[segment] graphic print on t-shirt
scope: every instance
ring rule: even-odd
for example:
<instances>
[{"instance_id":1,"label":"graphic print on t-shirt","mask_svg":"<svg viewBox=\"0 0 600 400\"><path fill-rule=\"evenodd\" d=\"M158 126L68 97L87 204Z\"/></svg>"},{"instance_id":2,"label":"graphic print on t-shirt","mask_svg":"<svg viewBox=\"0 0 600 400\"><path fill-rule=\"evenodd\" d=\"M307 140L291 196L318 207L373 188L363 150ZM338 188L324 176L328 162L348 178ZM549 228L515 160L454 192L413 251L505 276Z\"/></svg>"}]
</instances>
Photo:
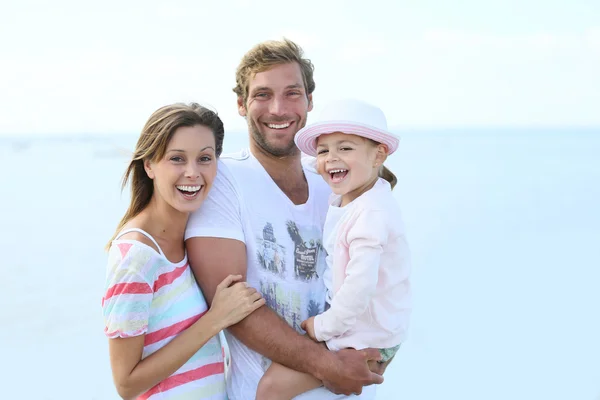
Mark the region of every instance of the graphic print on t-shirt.
<instances>
[{"instance_id":1,"label":"graphic print on t-shirt","mask_svg":"<svg viewBox=\"0 0 600 400\"><path fill-rule=\"evenodd\" d=\"M321 313L321 304L313 299L311 299L308 304L308 310L307 308L309 318L317 315Z\"/></svg>"},{"instance_id":2,"label":"graphic print on t-shirt","mask_svg":"<svg viewBox=\"0 0 600 400\"><path fill-rule=\"evenodd\" d=\"M287 230L294 244L294 277L297 279L301 279L307 281L318 278L316 267L318 259L319 253L322 249L321 239L310 238L308 242L306 242L294 221L287 221Z\"/></svg>"},{"instance_id":3,"label":"graphic print on t-shirt","mask_svg":"<svg viewBox=\"0 0 600 400\"><path fill-rule=\"evenodd\" d=\"M260 290L267 303L265 304L286 320L286 322L296 330L300 331L300 326L303 321L301 311L302 299L299 293L295 291L287 291L283 289L274 282L268 282L260 281Z\"/></svg>"},{"instance_id":4,"label":"graphic print on t-shirt","mask_svg":"<svg viewBox=\"0 0 600 400\"><path fill-rule=\"evenodd\" d=\"M260 264L263 268L276 274L282 277L284 276L285 268L285 248L277 243L274 232L273 227L271 223L267 223L263 229L262 238L258 238L258 243L257 258Z\"/></svg>"},{"instance_id":5,"label":"graphic print on t-shirt","mask_svg":"<svg viewBox=\"0 0 600 400\"><path fill-rule=\"evenodd\" d=\"M319 225L309 224L304 225L298 221L287 219L285 223L264 221L255 236L257 245L256 256L257 274L256 278L257 288L265 299L267 305L288 323L297 332L302 333L301 324L305 319L323 312L325 297L325 289L322 278L325 267L325 252L321 241L322 229ZM261 366L265 369L270 365L270 361L265 357L261 357Z\"/></svg>"}]
</instances>

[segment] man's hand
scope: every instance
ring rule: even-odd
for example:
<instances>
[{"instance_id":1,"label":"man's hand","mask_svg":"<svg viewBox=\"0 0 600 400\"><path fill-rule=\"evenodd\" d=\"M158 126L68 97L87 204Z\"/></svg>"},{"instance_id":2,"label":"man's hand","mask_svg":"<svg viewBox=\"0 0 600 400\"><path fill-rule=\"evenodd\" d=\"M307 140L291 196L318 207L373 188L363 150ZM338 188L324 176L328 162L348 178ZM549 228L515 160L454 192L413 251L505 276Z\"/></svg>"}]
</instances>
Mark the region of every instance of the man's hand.
<instances>
[{"instance_id":1,"label":"man's hand","mask_svg":"<svg viewBox=\"0 0 600 400\"><path fill-rule=\"evenodd\" d=\"M312 340L317 341L314 328L314 316L309 318L301 323L301 328L306 331L307 334Z\"/></svg>"},{"instance_id":2,"label":"man's hand","mask_svg":"<svg viewBox=\"0 0 600 400\"><path fill-rule=\"evenodd\" d=\"M320 378L327 389L337 394L349 395L354 394L361 394L363 387L373 384L381 384L383 381L383 376L370 371L368 365L368 361L379 361L381 358L380 350L371 348L362 350L346 349L331 353L332 362L324 372L323 376Z\"/></svg>"},{"instance_id":3,"label":"man's hand","mask_svg":"<svg viewBox=\"0 0 600 400\"><path fill-rule=\"evenodd\" d=\"M372 360L368 362L369 369L373 372L377 374L382 375L386 372L385 371L393 359L393 356L392 358L385 362L381 362L375 361Z\"/></svg>"}]
</instances>

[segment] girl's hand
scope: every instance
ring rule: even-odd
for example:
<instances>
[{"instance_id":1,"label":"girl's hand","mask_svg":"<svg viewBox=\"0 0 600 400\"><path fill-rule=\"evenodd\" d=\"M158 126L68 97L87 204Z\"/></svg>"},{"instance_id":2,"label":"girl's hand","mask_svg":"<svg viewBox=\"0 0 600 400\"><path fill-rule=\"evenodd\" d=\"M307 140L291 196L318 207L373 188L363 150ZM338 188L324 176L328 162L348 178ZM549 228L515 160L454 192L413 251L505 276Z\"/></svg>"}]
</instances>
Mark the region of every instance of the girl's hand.
<instances>
[{"instance_id":1,"label":"girl's hand","mask_svg":"<svg viewBox=\"0 0 600 400\"><path fill-rule=\"evenodd\" d=\"M265 299L253 288L248 286L246 282L241 282L233 283L242 279L242 275L228 275L217 287L210 310L209 310L213 316L224 329L239 322L251 313L265 304Z\"/></svg>"},{"instance_id":2,"label":"girl's hand","mask_svg":"<svg viewBox=\"0 0 600 400\"><path fill-rule=\"evenodd\" d=\"M311 317L301 323L301 328L306 331L307 334L312 340L317 341L315 334L314 325L314 317Z\"/></svg>"}]
</instances>

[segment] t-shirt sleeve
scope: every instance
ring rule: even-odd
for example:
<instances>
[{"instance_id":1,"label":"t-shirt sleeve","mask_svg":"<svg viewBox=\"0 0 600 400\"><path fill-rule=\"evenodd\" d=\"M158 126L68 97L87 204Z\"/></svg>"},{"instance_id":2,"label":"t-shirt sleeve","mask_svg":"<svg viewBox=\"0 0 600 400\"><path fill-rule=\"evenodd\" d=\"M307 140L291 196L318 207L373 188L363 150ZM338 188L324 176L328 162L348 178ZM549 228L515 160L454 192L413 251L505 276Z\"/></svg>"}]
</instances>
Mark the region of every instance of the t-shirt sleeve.
<instances>
[{"instance_id":1,"label":"t-shirt sleeve","mask_svg":"<svg viewBox=\"0 0 600 400\"><path fill-rule=\"evenodd\" d=\"M153 298L153 281L150 276L156 259L151 250L142 246L125 242L118 243L114 242L109 252L108 271L104 295L102 299L102 305L106 336L110 338L124 338L138 336L147 333L151 305Z\"/></svg>"},{"instance_id":2,"label":"t-shirt sleeve","mask_svg":"<svg viewBox=\"0 0 600 400\"><path fill-rule=\"evenodd\" d=\"M191 214L187 224L185 235L186 240L193 237L213 237L239 240L245 243L241 214L241 202L238 190L233 177L226 165L219 161L218 166L218 172L208 195L198 210Z\"/></svg>"}]
</instances>

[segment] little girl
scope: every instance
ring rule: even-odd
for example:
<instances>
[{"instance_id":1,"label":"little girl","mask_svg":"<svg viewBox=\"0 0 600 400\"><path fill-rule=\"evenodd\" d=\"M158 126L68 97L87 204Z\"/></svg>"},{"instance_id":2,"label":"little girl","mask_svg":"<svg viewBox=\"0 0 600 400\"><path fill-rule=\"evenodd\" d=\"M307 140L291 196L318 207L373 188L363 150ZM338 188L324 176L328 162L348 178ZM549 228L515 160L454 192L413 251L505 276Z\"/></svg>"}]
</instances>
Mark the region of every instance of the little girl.
<instances>
[{"instance_id":1,"label":"little girl","mask_svg":"<svg viewBox=\"0 0 600 400\"><path fill-rule=\"evenodd\" d=\"M344 100L330 104L322 113L317 122L300 130L295 137L296 146L305 154L316 157L317 169L333 191L325 223L323 243L327 253L327 266L323 277L327 290L326 311L303 322L302 327L313 340L325 343L330 350L380 348L383 363L392 359L405 338L410 314L410 257L400 210L391 193L397 179L382 163L398 148L399 138L387 130L386 118L380 109L360 101ZM323 384L311 375L295 371L274 362L262 378L257 391L257 400L289 399Z\"/></svg>"}]
</instances>

